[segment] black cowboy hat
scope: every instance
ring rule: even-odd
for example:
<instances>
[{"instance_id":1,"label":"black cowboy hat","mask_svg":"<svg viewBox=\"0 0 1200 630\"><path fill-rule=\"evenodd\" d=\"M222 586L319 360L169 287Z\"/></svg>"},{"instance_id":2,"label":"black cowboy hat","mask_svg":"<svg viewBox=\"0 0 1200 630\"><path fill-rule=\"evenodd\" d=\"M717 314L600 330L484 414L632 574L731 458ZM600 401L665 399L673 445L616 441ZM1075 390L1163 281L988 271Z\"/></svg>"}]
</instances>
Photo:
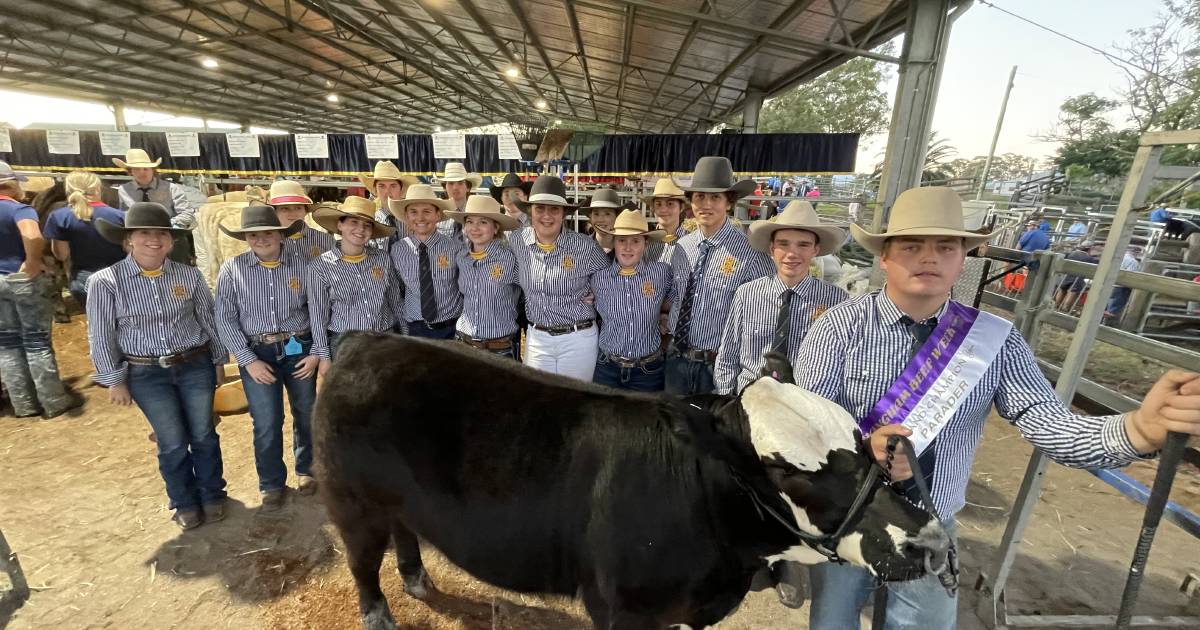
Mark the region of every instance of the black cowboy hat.
<instances>
[{"instance_id":1,"label":"black cowboy hat","mask_svg":"<svg viewBox=\"0 0 1200 630\"><path fill-rule=\"evenodd\" d=\"M574 210L578 205L567 201L566 194L566 185L559 177L551 175L541 175L534 182L531 188L526 201L518 201L516 205L524 211L528 212L530 207L534 204L557 206L562 207L566 210Z\"/></svg>"},{"instance_id":2,"label":"black cowboy hat","mask_svg":"<svg viewBox=\"0 0 1200 630\"><path fill-rule=\"evenodd\" d=\"M717 156L706 156L700 158L695 167L690 185L680 187L686 193L704 192L708 193L723 192L732 192L737 199L751 194L756 189L756 183L753 179L736 180L733 171L732 166L728 158Z\"/></svg>"},{"instance_id":3,"label":"black cowboy hat","mask_svg":"<svg viewBox=\"0 0 1200 630\"><path fill-rule=\"evenodd\" d=\"M493 183L489 190L490 195L498 202L503 202L502 195L504 190L508 188L520 188L525 194L527 198L533 185L532 181L524 182L517 174L510 172L504 176L503 180L498 184Z\"/></svg>"},{"instance_id":4,"label":"black cowboy hat","mask_svg":"<svg viewBox=\"0 0 1200 630\"><path fill-rule=\"evenodd\" d=\"M174 235L188 234L189 230L172 226L171 221L171 215L163 205L152 202L138 202L131 205L126 213L123 225L100 218L95 221L95 229L106 239L117 244L122 244L127 233L132 230L141 229L168 230Z\"/></svg>"},{"instance_id":5,"label":"black cowboy hat","mask_svg":"<svg viewBox=\"0 0 1200 630\"><path fill-rule=\"evenodd\" d=\"M251 232L280 231L284 237L290 236L303 230L304 226L303 220L297 220L287 227L283 227L273 207L264 205L250 205L242 208L241 219L241 228L236 230L227 229L223 224L219 226L220 230L228 236L240 240L246 240L247 234Z\"/></svg>"}]
</instances>

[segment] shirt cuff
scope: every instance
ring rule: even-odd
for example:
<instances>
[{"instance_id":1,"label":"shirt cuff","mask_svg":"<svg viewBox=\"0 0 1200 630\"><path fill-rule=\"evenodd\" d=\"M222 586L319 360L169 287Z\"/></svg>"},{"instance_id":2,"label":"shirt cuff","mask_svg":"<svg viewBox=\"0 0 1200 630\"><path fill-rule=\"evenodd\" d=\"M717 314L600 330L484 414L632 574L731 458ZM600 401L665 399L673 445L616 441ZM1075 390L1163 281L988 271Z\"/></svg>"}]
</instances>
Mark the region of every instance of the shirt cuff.
<instances>
[{"instance_id":1,"label":"shirt cuff","mask_svg":"<svg viewBox=\"0 0 1200 630\"><path fill-rule=\"evenodd\" d=\"M260 358L253 352L247 348L243 348L235 351L234 356L239 366L245 367L257 360Z\"/></svg>"},{"instance_id":2,"label":"shirt cuff","mask_svg":"<svg viewBox=\"0 0 1200 630\"><path fill-rule=\"evenodd\" d=\"M116 370L101 373L97 373L93 376L93 380L97 383L103 386L110 387L126 382L127 362L120 362Z\"/></svg>"},{"instance_id":3,"label":"shirt cuff","mask_svg":"<svg viewBox=\"0 0 1200 630\"><path fill-rule=\"evenodd\" d=\"M330 352L328 347L321 347L313 346L310 351L310 354L317 356L321 359L326 360L330 360Z\"/></svg>"},{"instance_id":4,"label":"shirt cuff","mask_svg":"<svg viewBox=\"0 0 1200 630\"><path fill-rule=\"evenodd\" d=\"M1109 417L1105 422L1101 430L1101 438L1104 449L1113 456L1127 463L1139 459L1147 459L1153 457L1157 453L1145 454L1137 452L1127 434L1125 424L1128 413Z\"/></svg>"}]
</instances>

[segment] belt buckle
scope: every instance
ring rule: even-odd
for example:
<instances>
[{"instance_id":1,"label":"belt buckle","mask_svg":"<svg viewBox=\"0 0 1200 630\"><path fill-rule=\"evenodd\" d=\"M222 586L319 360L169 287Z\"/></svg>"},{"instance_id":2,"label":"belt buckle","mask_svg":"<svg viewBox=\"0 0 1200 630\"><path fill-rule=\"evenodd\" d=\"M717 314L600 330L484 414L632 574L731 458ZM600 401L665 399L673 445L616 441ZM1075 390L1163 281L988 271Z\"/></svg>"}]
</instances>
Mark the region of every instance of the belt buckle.
<instances>
[{"instance_id":1,"label":"belt buckle","mask_svg":"<svg viewBox=\"0 0 1200 630\"><path fill-rule=\"evenodd\" d=\"M171 363L169 361L172 355L162 355L157 358L158 365L162 368L166 369L170 367Z\"/></svg>"}]
</instances>

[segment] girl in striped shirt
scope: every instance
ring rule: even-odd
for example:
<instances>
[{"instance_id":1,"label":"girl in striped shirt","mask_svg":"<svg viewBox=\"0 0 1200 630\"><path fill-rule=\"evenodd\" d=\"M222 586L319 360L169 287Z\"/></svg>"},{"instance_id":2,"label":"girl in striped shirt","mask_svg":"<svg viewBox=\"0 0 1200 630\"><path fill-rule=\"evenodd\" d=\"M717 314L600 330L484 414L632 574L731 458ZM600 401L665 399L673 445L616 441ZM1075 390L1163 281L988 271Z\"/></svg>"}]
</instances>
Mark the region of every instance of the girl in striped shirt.
<instances>
[{"instance_id":1,"label":"girl in striped shirt","mask_svg":"<svg viewBox=\"0 0 1200 630\"><path fill-rule=\"evenodd\" d=\"M457 322L456 337L471 346L513 359L519 358L519 330L517 322L518 280L515 256L504 241L503 232L520 226L520 220L502 213L502 206L491 197L477 195L469 198L463 211L446 212L447 216L463 225L463 232L468 240L468 249L460 252L456 260L458 271L458 286L463 296L462 313Z\"/></svg>"}]
</instances>

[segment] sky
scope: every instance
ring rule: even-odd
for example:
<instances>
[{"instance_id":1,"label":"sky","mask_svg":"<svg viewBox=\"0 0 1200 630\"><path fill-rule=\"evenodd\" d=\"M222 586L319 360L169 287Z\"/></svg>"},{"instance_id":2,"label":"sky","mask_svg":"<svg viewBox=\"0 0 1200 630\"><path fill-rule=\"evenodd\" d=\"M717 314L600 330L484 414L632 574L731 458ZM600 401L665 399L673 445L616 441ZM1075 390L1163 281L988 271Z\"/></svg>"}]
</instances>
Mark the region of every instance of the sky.
<instances>
[{"instance_id":1,"label":"sky","mask_svg":"<svg viewBox=\"0 0 1200 630\"><path fill-rule=\"evenodd\" d=\"M1124 84L1122 71L1098 54L977 2L954 23L932 129L958 150L958 157L970 158L987 152L1010 67L1019 66L997 153L1015 152L1039 158L1053 154L1056 145L1036 139L1052 127L1063 99L1087 92L1113 97ZM1162 0L989 0L994 4L1105 50L1127 39L1126 30L1151 24L1163 8ZM0 91L0 119L20 127L36 122L112 124L112 116L106 106ZM131 109L126 112L127 123L160 126L202 127L202 121ZM861 141L857 166L859 171L869 171L880 159L887 139L883 135ZM236 126L212 123L213 130ZM894 76L889 88L889 100L895 92ZM252 128L255 133L267 133L273 130Z\"/></svg>"}]
</instances>

